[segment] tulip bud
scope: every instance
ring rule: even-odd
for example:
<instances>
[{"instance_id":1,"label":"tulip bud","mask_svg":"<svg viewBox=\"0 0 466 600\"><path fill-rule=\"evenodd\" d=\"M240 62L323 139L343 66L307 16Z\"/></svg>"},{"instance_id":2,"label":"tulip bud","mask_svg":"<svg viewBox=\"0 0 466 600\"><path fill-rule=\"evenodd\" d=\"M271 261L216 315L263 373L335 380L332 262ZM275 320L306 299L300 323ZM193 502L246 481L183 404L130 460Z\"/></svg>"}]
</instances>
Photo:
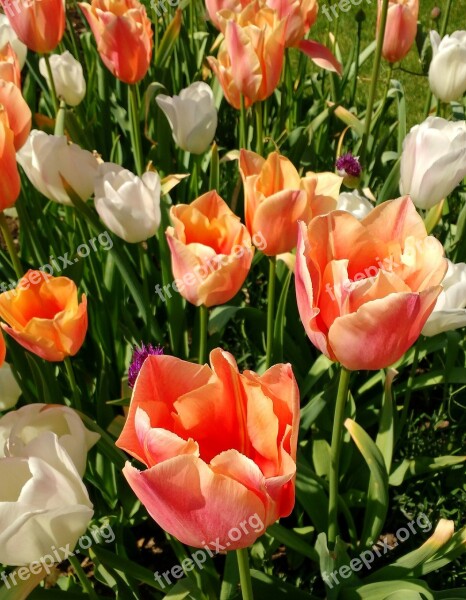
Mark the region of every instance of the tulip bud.
<instances>
[{"instance_id":1,"label":"tulip bud","mask_svg":"<svg viewBox=\"0 0 466 600\"><path fill-rule=\"evenodd\" d=\"M450 35L446 35L442 40L437 32L433 30L430 34L431 43L433 51L433 56L429 70L429 83L433 94L443 102L448 102L459 100L466 91L466 31L457 31Z\"/></svg>"},{"instance_id":2,"label":"tulip bud","mask_svg":"<svg viewBox=\"0 0 466 600\"><path fill-rule=\"evenodd\" d=\"M8 119L6 113L0 109L0 170L1 174L0 181L0 211L12 207L15 203L19 195L21 187L21 183L16 161L16 153L14 143L14 132L9 128Z\"/></svg>"},{"instance_id":3,"label":"tulip bud","mask_svg":"<svg viewBox=\"0 0 466 600\"><path fill-rule=\"evenodd\" d=\"M27 0L27 2L21 2L19 8L17 3L10 0L0 0L7 18L18 37L29 49L39 53L47 53L53 51L62 39L65 29L65 4L63 0Z\"/></svg>"},{"instance_id":4,"label":"tulip bud","mask_svg":"<svg viewBox=\"0 0 466 600\"><path fill-rule=\"evenodd\" d=\"M155 235L159 227L161 218L160 204L161 184L159 175L154 172L146 172L140 177L116 164L110 163L104 163L99 166L95 184L95 208L101 219L108 229L124 240L130 243L136 243L144 241Z\"/></svg>"},{"instance_id":5,"label":"tulip bud","mask_svg":"<svg viewBox=\"0 0 466 600\"><path fill-rule=\"evenodd\" d=\"M153 34L150 20L148 19L145 7L137 0L107 0L103 3L99 0L92 0L91 4L83 2L78 3L91 28L96 40L98 50L102 60L107 68L120 80L129 84L137 83L145 76L150 65L153 45L152 40Z\"/></svg>"},{"instance_id":6,"label":"tulip bud","mask_svg":"<svg viewBox=\"0 0 466 600\"><path fill-rule=\"evenodd\" d=\"M8 118L8 124L14 135L14 146L17 151L25 144L31 129L32 114L30 109L23 97L21 91L13 82L0 80L0 106L6 111Z\"/></svg>"},{"instance_id":7,"label":"tulip bud","mask_svg":"<svg viewBox=\"0 0 466 600\"><path fill-rule=\"evenodd\" d=\"M0 12L0 48L4 48L8 42L12 46L13 50L17 56L20 68L21 70L25 64L27 53L27 46L21 42L11 25L6 15Z\"/></svg>"},{"instance_id":8,"label":"tulip bud","mask_svg":"<svg viewBox=\"0 0 466 600\"><path fill-rule=\"evenodd\" d=\"M61 447L67 452L80 476L84 475L87 459L87 453L97 442L100 436L86 428L77 413L69 407L58 405L36 403L27 405L15 411L9 413L0 419L0 459L4 457L24 457L36 455L36 448L42 446L45 437L52 435L56 436Z\"/></svg>"},{"instance_id":9,"label":"tulip bud","mask_svg":"<svg viewBox=\"0 0 466 600\"><path fill-rule=\"evenodd\" d=\"M402 60L408 53L415 40L417 32L417 22L419 10L419 0L390 0L388 11L382 53L383 57L388 61L394 63ZM379 29L382 0L379 0L378 7L378 12L377 27Z\"/></svg>"},{"instance_id":10,"label":"tulip bud","mask_svg":"<svg viewBox=\"0 0 466 600\"><path fill-rule=\"evenodd\" d=\"M439 18L441 14L441 9L438 7L436 6L432 9L431 14L431 19L435 21Z\"/></svg>"},{"instance_id":11,"label":"tulip bud","mask_svg":"<svg viewBox=\"0 0 466 600\"><path fill-rule=\"evenodd\" d=\"M93 508L86 489L68 454L59 443L56 435L44 435L34 449L34 454L18 457L5 457L0 460L0 476L2 483L0 490L0 563L13 566L27 565L42 560L50 567L68 557L64 554L72 551L81 535L85 532L93 514Z\"/></svg>"},{"instance_id":12,"label":"tulip bud","mask_svg":"<svg viewBox=\"0 0 466 600\"><path fill-rule=\"evenodd\" d=\"M374 206L363 196L356 191L350 193L346 192L339 195L336 210L342 210L350 213L355 216L358 220L362 220L364 218L373 210Z\"/></svg>"},{"instance_id":13,"label":"tulip bud","mask_svg":"<svg viewBox=\"0 0 466 600\"><path fill-rule=\"evenodd\" d=\"M165 114L170 124L175 142L184 150L196 154L201 154L205 152L213 140L217 126L217 113L213 93L209 85L203 82L196 82L181 91L179 96L158 95L155 100Z\"/></svg>"},{"instance_id":14,"label":"tulip bud","mask_svg":"<svg viewBox=\"0 0 466 600\"><path fill-rule=\"evenodd\" d=\"M442 283L443 290L438 297L436 304L421 333L426 336L433 336L440 333L460 328L466 326L466 263L461 263L455 264L448 260L448 269Z\"/></svg>"},{"instance_id":15,"label":"tulip bud","mask_svg":"<svg viewBox=\"0 0 466 600\"><path fill-rule=\"evenodd\" d=\"M418 208L429 209L451 193L466 175L466 121L455 121L451 122L439 117L430 117L422 123L413 127L403 142L403 149L401 157L400 178L400 190L402 194L409 194L414 203Z\"/></svg>"},{"instance_id":16,"label":"tulip bud","mask_svg":"<svg viewBox=\"0 0 466 600\"><path fill-rule=\"evenodd\" d=\"M56 92L57 96L65 101L68 106L76 106L80 104L86 93L86 84L81 63L75 59L68 50L61 54L53 54L49 60ZM40 72L47 82L50 89L51 87L48 72L44 57L39 60L39 68Z\"/></svg>"},{"instance_id":17,"label":"tulip bud","mask_svg":"<svg viewBox=\"0 0 466 600\"><path fill-rule=\"evenodd\" d=\"M0 79L7 82L11 82L19 88L21 87L21 70L18 58L10 43L8 43L2 48L0 48Z\"/></svg>"},{"instance_id":18,"label":"tulip bud","mask_svg":"<svg viewBox=\"0 0 466 600\"><path fill-rule=\"evenodd\" d=\"M49 135L41 131L33 130L26 143L17 155L17 160L24 170L28 178L37 190L49 199L62 204L73 205L66 189L63 179L83 201L87 201L94 191L94 181L98 167L98 161L94 155L74 144L68 144L66 136L59 136Z\"/></svg>"},{"instance_id":19,"label":"tulip bud","mask_svg":"<svg viewBox=\"0 0 466 600\"><path fill-rule=\"evenodd\" d=\"M7 411L16 405L21 395L21 390L14 376L11 368L8 363L4 362L2 366L0 366L0 412Z\"/></svg>"}]
</instances>

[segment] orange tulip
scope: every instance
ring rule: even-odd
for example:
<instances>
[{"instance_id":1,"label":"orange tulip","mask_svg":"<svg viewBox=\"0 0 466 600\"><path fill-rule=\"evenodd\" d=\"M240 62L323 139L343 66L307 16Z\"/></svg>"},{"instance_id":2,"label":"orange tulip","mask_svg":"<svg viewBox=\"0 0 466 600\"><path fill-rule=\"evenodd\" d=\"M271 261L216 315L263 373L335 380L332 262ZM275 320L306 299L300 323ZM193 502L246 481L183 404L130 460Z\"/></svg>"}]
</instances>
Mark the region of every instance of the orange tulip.
<instances>
[{"instance_id":1,"label":"orange tulip","mask_svg":"<svg viewBox=\"0 0 466 600\"><path fill-rule=\"evenodd\" d=\"M65 10L63 0L29 0L18 3L13 0L0 0L6 14L13 29L18 37L29 49L39 53L45 53L53 51L62 39L65 29Z\"/></svg>"},{"instance_id":2,"label":"orange tulip","mask_svg":"<svg viewBox=\"0 0 466 600\"><path fill-rule=\"evenodd\" d=\"M271 95L278 84L281 72L284 57L285 23L279 19L277 12L268 8L259 8L257 3L251 3L239 15L228 11L222 11L219 16L221 20L225 38L220 47L217 58L207 57L210 66L218 78L221 85L226 99L236 109L241 108L241 95L243 95L246 107L265 99Z\"/></svg>"},{"instance_id":3,"label":"orange tulip","mask_svg":"<svg viewBox=\"0 0 466 600\"><path fill-rule=\"evenodd\" d=\"M287 47L298 46L317 19L318 7L317 0L266 0L266 5L277 11L279 18L285 22L285 41Z\"/></svg>"},{"instance_id":4,"label":"orange tulip","mask_svg":"<svg viewBox=\"0 0 466 600\"><path fill-rule=\"evenodd\" d=\"M402 60L408 53L415 40L417 32L417 24L419 9L419 0L390 0L388 12L382 54L387 61L394 63ZM382 4L381 0L379 0L377 25L379 29L380 13Z\"/></svg>"},{"instance_id":5,"label":"orange tulip","mask_svg":"<svg viewBox=\"0 0 466 600\"><path fill-rule=\"evenodd\" d=\"M21 86L21 70L18 58L11 45L8 42L0 51L0 80L14 83L19 89Z\"/></svg>"},{"instance_id":6,"label":"orange tulip","mask_svg":"<svg viewBox=\"0 0 466 600\"><path fill-rule=\"evenodd\" d=\"M2 366L5 360L6 354L6 346L5 341L2 334L0 334L0 367Z\"/></svg>"},{"instance_id":7,"label":"orange tulip","mask_svg":"<svg viewBox=\"0 0 466 600\"><path fill-rule=\"evenodd\" d=\"M246 226L253 237L260 234L266 242L266 247L262 250L268 257L291 251L297 245L298 221L309 222L313 216L335 209L342 179L330 173L307 173L306 178L301 178L293 164L285 157L275 152L271 153L266 160L254 152L241 150L239 165L244 187ZM332 188L324 191L323 187L328 187L329 181Z\"/></svg>"},{"instance_id":8,"label":"orange tulip","mask_svg":"<svg viewBox=\"0 0 466 600\"><path fill-rule=\"evenodd\" d=\"M176 205L171 208L170 215L174 227L167 227L166 236L171 252L172 269L178 291L187 300L197 306L204 305L208 307L225 303L235 296L243 284L248 274L253 256L250 236L246 228L219 195L214 191L210 191L197 199L189 205Z\"/></svg>"},{"instance_id":9,"label":"orange tulip","mask_svg":"<svg viewBox=\"0 0 466 600\"><path fill-rule=\"evenodd\" d=\"M87 310L87 301L84 293L80 304L75 283L66 277L53 277L43 272L30 270L19 282L16 290L0 294L0 316L8 325L2 323L2 328L22 346L31 352L48 361L60 361L77 353L83 344L88 325Z\"/></svg>"},{"instance_id":10,"label":"orange tulip","mask_svg":"<svg viewBox=\"0 0 466 600\"><path fill-rule=\"evenodd\" d=\"M149 356L144 363L135 384L127 421L116 444L148 467L142 472L127 463L123 472L133 490L155 521L169 533L190 546L232 550L249 546L278 518L289 515L294 505L294 482L299 413L299 392L290 364L274 365L261 376L248 370L240 374L233 356L217 347L210 355L210 366L193 364L171 356Z\"/></svg>"},{"instance_id":11,"label":"orange tulip","mask_svg":"<svg viewBox=\"0 0 466 600\"><path fill-rule=\"evenodd\" d=\"M23 97L21 91L14 83L0 80L0 104L7 113L9 126L14 134L14 146L17 151L23 146L28 138L31 128L32 118L32 114L30 109Z\"/></svg>"},{"instance_id":12,"label":"orange tulip","mask_svg":"<svg viewBox=\"0 0 466 600\"><path fill-rule=\"evenodd\" d=\"M0 212L13 206L18 198L21 187L20 177L17 165L13 131L10 129L6 112L0 109L0 170L1 174L0 181Z\"/></svg>"},{"instance_id":13,"label":"orange tulip","mask_svg":"<svg viewBox=\"0 0 466 600\"><path fill-rule=\"evenodd\" d=\"M447 266L442 245L433 236L428 236L425 227L410 198L408 196L380 204L361 222L348 212L336 211L314 218L308 227L301 223L296 263L296 287L299 312L307 334L315 346L329 358L352 370L363 369L376 370L387 367L399 359L417 339L436 302Z\"/></svg>"},{"instance_id":14,"label":"orange tulip","mask_svg":"<svg viewBox=\"0 0 466 600\"><path fill-rule=\"evenodd\" d=\"M152 52L152 38L153 34L150 21L147 16L145 7L137 0L92 0L92 4L84 3L79 3L96 39L98 51L106 67L120 80L129 84L137 83L145 76L150 65Z\"/></svg>"}]
</instances>

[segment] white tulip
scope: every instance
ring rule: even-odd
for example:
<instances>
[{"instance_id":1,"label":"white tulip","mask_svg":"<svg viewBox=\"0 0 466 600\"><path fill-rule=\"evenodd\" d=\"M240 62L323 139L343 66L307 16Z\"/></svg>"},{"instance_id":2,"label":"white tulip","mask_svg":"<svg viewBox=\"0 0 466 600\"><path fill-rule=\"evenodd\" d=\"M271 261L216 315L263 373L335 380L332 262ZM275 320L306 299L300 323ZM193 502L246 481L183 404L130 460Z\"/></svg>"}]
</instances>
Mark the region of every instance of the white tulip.
<instances>
[{"instance_id":1,"label":"white tulip","mask_svg":"<svg viewBox=\"0 0 466 600\"><path fill-rule=\"evenodd\" d=\"M466 263L461 263L455 264L448 260L448 269L442 282L443 290L437 300L434 310L429 317L422 331L425 336L433 336L439 333L455 329L466 326Z\"/></svg>"},{"instance_id":2,"label":"white tulip","mask_svg":"<svg viewBox=\"0 0 466 600\"><path fill-rule=\"evenodd\" d=\"M21 390L16 380L13 375L10 365L5 362L0 368L0 412L8 410L15 406L21 394ZM2 452L1 443L1 433L0 436L0 457Z\"/></svg>"},{"instance_id":3,"label":"white tulip","mask_svg":"<svg viewBox=\"0 0 466 600\"><path fill-rule=\"evenodd\" d=\"M361 220L369 214L373 210L374 206L366 198L355 191L356 192L345 192L340 194L338 198L336 210L342 210L351 213L359 220Z\"/></svg>"},{"instance_id":4,"label":"white tulip","mask_svg":"<svg viewBox=\"0 0 466 600\"><path fill-rule=\"evenodd\" d=\"M68 106L76 106L80 104L84 98L86 93L86 84L81 63L75 59L68 50L61 54L52 54L49 60L56 92L57 96L63 99ZM50 80L45 60L42 57L39 61L39 68L40 72L51 89Z\"/></svg>"},{"instance_id":5,"label":"white tulip","mask_svg":"<svg viewBox=\"0 0 466 600\"><path fill-rule=\"evenodd\" d=\"M0 479L3 483L0 487L0 563L13 566L27 565L42 558L49 565L62 560L68 552L72 551L80 537L86 530L93 514L93 508L86 489L68 454L61 446L56 435L49 433L45 433L35 456L10 457L0 458Z\"/></svg>"},{"instance_id":6,"label":"white tulip","mask_svg":"<svg viewBox=\"0 0 466 600\"><path fill-rule=\"evenodd\" d=\"M62 179L63 178L80 198L85 202L92 195L94 188L94 182L99 164L96 157L90 152L81 148L75 144L69 144L65 136L59 136L49 135L42 131L32 130L26 143L17 154L17 160L36 189L49 199L62 204L73 205L66 191Z\"/></svg>"},{"instance_id":7,"label":"white tulip","mask_svg":"<svg viewBox=\"0 0 466 600\"><path fill-rule=\"evenodd\" d=\"M159 175L154 172L146 172L140 177L116 164L110 163L105 163L100 165L95 184L95 208L101 219L107 228L119 237L130 243L137 243L146 240L155 235L160 225L161 215L160 205L161 183Z\"/></svg>"},{"instance_id":8,"label":"white tulip","mask_svg":"<svg viewBox=\"0 0 466 600\"><path fill-rule=\"evenodd\" d=\"M68 453L81 477L86 469L87 452L98 440L100 436L96 433L89 431L75 411L68 407L61 405L51 405L38 403L27 405L0 418L0 458L7 456L25 457L37 454L36 449L41 446L43 435L56 435L60 444Z\"/></svg>"},{"instance_id":9,"label":"white tulip","mask_svg":"<svg viewBox=\"0 0 466 600\"><path fill-rule=\"evenodd\" d=\"M436 97L445 102L449 102L459 100L466 91L466 31L456 31L451 35L447 35L441 39L437 31L432 30L430 34L431 43L433 51L433 56L429 70L429 81L432 92Z\"/></svg>"},{"instance_id":10,"label":"white tulip","mask_svg":"<svg viewBox=\"0 0 466 600\"><path fill-rule=\"evenodd\" d=\"M7 16L1 12L0 17L0 49L4 48L8 42L11 45L18 58L21 69L22 69L25 63L27 55L27 46L20 41L15 32L11 26Z\"/></svg>"},{"instance_id":11,"label":"white tulip","mask_svg":"<svg viewBox=\"0 0 466 600\"><path fill-rule=\"evenodd\" d=\"M181 91L179 96L158 95L155 100L165 114L170 124L174 140L182 149L194 154L201 154L205 152L212 142L217 128L217 113L213 93L209 85L203 82L196 82Z\"/></svg>"},{"instance_id":12,"label":"white tulip","mask_svg":"<svg viewBox=\"0 0 466 600\"><path fill-rule=\"evenodd\" d=\"M450 121L437 117L430 117L422 123L413 127L403 142L403 149L401 159L401 169L400 190L402 194L409 194L417 207L423 209L429 209L451 193L466 175L466 121Z\"/></svg>"}]
</instances>

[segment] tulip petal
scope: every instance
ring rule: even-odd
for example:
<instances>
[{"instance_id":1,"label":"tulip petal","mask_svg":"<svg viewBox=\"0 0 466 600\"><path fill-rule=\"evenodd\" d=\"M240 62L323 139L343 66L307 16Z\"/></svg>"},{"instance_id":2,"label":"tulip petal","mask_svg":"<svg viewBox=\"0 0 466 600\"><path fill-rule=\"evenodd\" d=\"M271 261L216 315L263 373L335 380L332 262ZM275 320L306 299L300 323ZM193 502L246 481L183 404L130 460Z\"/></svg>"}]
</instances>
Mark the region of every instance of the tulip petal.
<instances>
[{"instance_id":1,"label":"tulip petal","mask_svg":"<svg viewBox=\"0 0 466 600\"><path fill-rule=\"evenodd\" d=\"M336 73L341 76L343 71L342 64L338 61L330 50L317 42L310 40L302 40L299 44L299 49L305 53L315 64L322 68Z\"/></svg>"}]
</instances>

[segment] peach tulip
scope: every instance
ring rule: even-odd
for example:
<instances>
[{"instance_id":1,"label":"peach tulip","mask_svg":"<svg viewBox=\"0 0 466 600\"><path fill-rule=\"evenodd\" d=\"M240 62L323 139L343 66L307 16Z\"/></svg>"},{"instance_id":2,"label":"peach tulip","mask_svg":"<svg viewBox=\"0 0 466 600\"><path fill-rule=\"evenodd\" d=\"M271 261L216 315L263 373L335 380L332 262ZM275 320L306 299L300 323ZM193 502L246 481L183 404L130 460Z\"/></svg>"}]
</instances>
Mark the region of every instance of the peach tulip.
<instances>
[{"instance_id":1,"label":"peach tulip","mask_svg":"<svg viewBox=\"0 0 466 600\"><path fill-rule=\"evenodd\" d=\"M21 88L21 70L19 60L10 43L7 43L0 51L0 80L14 83L17 87Z\"/></svg>"},{"instance_id":2,"label":"peach tulip","mask_svg":"<svg viewBox=\"0 0 466 600\"><path fill-rule=\"evenodd\" d=\"M388 61L392 63L400 61L407 55L416 38L417 30L417 24L419 9L419 0L390 0L389 5L382 53L383 57ZM378 7L378 28L380 21L380 13L383 0L379 0Z\"/></svg>"},{"instance_id":3,"label":"peach tulip","mask_svg":"<svg viewBox=\"0 0 466 600\"><path fill-rule=\"evenodd\" d=\"M62 39L65 29L65 9L63 0L29 0L18 3L13 0L0 0L11 25L18 37L29 49L39 53L47 53L53 51Z\"/></svg>"},{"instance_id":4,"label":"peach tulip","mask_svg":"<svg viewBox=\"0 0 466 600\"><path fill-rule=\"evenodd\" d=\"M97 48L104 64L118 79L129 84L137 83L145 76L150 65L153 45L152 40L153 34L150 20L148 19L145 7L137 0L92 0L91 4L83 2L79 4L89 24L97 42Z\"/></svg>"},{"instance_id":5,"label":"peach tulip","mask_svg":"<svg viewBox=\"0 0 466 600\"><path fill-rule=\"evenodd\" d=\"M2 324L3 330L29 351L48 361L61 361L76 354L82 346L86 334L88 322L86 297L83 293L80 304L75 283L66 277L53 277L41 271L30 270L19 282L16 290L0 293L0 317L8 324Z\"/></svg>"},{"instance_id":6,"label":"peach tulip","mask_svg":"<svg viewBox=\"0 0 466 600\"><path fill-rule=\"evenodd\" d=\"M268 257L291 251L297 245L298 221L309 222L313 216L335 209L342 179L334 174L320 174L308 173L305 178L301 178L293 164L285 157L276 152L271 153L266 160L252 151L241 150L239 165L244 187L246 226L252 236L262 235L267 244L263 251ZM321 190L318 190L319 178ZM326 185L322 184L325 177ZM323 187L330 187L324 191Z\"/></svg>"},{"instance_id":7,"label":"peach tulip","mask_svg":"<svg viewBox=\"0 0 466 600\"><path fill-rule=\"evenodd\" d=\"M277 11L280 19L285 21L285 43L287 47L291 47L298 46L317 19L318 7L317 0L266 0L266 5Z\"/></svg>"},{"instance_id":8,"label":"peach tulip","mask_svg":"<svg viewBox=\"0 0 466 600\"><path fill-rule=\"evenodd\" d=\"M6 81L0 80L0 104L7 113L9 126L13 132L14 136L14 145L17 152L26 142L31 130L32 118L32 114L30 109L23 97L20 89L15 84L10 81Z\"/></svg>"},{"instance_id":9,"label":"peach tulip","mask_svg":"<svg viewBox=\"0 0 466 600\"><path fill-rule=\"evenodd\" d=\"M352 370L363 369L376 370L387 367L399 359L414 344L431 312L442 289L441 285L447 266L442 245L433 236L428 236L423 222L409 197L405 196L379 205L361 221L349 213L338 210L313 219L308 227L301 223L296 264L296 287L299 312L307 334L314 345L329 358Z\"/></svg>"},{"instance_id":10,"label":"peach tulip","mask_svg":"<svg viewBox=\"0 0 466 600\"><path fill-rule=\"evenodd\" d=\"M14 132L10 129L7 115L4 110L0 110L0 170L1 174L0 183L0 212L13 206L18 198L21 187L21 183L16 160L16 153L14 143Z\"/></svg>"},{"instance_id":11,"label":"peach tulip","mask_svg":"<svg viewBox=\"0 0 466 600\"><path fill-rule=\"evenodd\" d=\"M234 297L243 284L248 274L253 256L250 235L245 227L216 191L211 191L198 198L189 205L176 205L171 208L170 215L173 227L167 228L166 235L171 252L172 269L177 289L184 298L196 306L204 305L208 307L225 303Z\"/></svg>"},{"instance_id":12,"label":"peach tulip","mask_svg":"<svg viewBox=\"0 0 466 600\"><path fill-rule=\"evenodd\" d=\"M149 356L144 363L136 382L126 423L116 444L145 465L148 469L140 471L127 463L123 472L133 490L155 521L169 533L190 546L232 550L249 546L278 518L289 515L294 505L294 483L299 414L299 392L290 364L277 364L260 376L250 371L240 374L233 356L217 348L210 353L210 365L196 365L171 356Z\"/></svg>"},{"instance_id":13,"label":"peach tulip","mask_svg":"<svg viewBox=\"0 0 466 600\"><path fill-rule=\"evenodd\" d=\"M208 57L209 64L219 80L226 99L236 109L241 108L241 95L243 95L246 108L257 102L265 99L272 94L279 82L284 56L285 32L285 22L280 20L276 11L266 8L258 8L257 3L251 3L240 14L236 15L230 11L223 11L220 16L225 38L220 46L217 58Z\"/></svg>"}]
</instances>

